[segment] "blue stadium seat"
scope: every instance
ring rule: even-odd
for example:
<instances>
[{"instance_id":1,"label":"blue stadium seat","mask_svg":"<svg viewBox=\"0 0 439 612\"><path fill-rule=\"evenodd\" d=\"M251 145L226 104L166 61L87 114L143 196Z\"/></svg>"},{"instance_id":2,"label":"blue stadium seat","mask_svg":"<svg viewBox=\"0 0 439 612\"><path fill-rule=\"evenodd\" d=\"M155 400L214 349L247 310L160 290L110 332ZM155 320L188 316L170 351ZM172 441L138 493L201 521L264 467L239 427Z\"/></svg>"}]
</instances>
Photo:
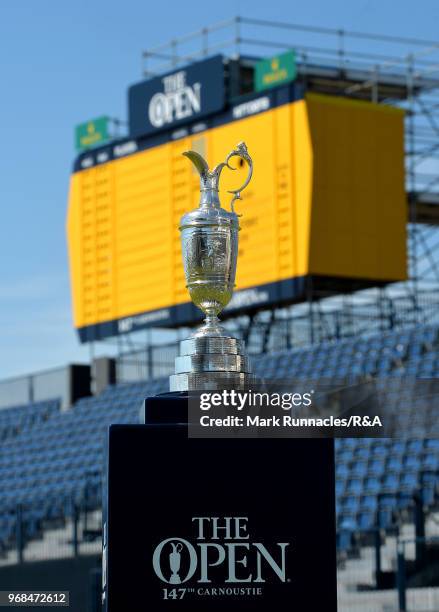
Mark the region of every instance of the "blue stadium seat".
<instances>
[{"instance_id":1,"label":"blue stadium seat","mask_svg":"<svg viewBox=\"0 0 439 612\"><path fill-rule=\"evenodd\" d=\"M394 473L388 473L384 476L382 484L382 491L384 492L393 493L397 491L398 489L399 484L399 480L398 476Z\"/></svg>"},{"instance_id":2,"label":"blue stadium seat","mask_svg":"<svg viewBox=\"0 0 439 612\"><path fill-rule=\"evenodd\" d=\"M379 476L383 474L385 470L385 461L383 457L378 457L380 458L372 458L369 463L368 470L371 475Z\"/></svg>"},{"instance_id":3,"label":"blue stadium seat","mask_svg":"<svg viewBox=\"0 0 439 612\"><path fill-rule=\"evenodd\" d=\"M381 489L381 484L380 479L374 476L370 476L365 479L363 487L363 491L366 493L378 493Z\"/></svg>"},{"instance_id":4,"label":"blue stadium seat","mask_svg":"<svg viewBox=\"0 0 439 612\"><path fill-rule=\"evenodd\" d=\"M352 476L356 476L360 477L365 476L368 471L368 465L367 461L363 460L359 460L354 462L352 466L351 471Z\"/></svg>"},{"instance_id":5,"label":"blue stadium seat","mask_svg":"<svg viewBox=\"0 0 439 612\"><path fill-rule=\"evenodd\" d=\"M360 500L360 506L361 510L376 511L376 510L378 506L378 501L376 495L372 494L366 494L368 495L363 495Z\"/></svg>"},{"instance_id":6,"label":"blue stadium seat","mask_svg":"<svg viewBox=\"0 0 439 612\"><path fill-rule=\"evenodd\" d=\"M358 514L357 522L358 528L362 531L366 531L371 529L376 526L376 513L373 511L365 511Z\"/></svg>"},{"instance_id":7,"label":"blue stadium seat","mask_svg":"<svg viewBox=\"0 0 439 612\"><path fill-rule=\"evenodd\" d=\"M360 494L362 490L362 480L359 478L350 478L347 482L346 490L349 494L350 493Z\"/></svg>"}]
</instances>

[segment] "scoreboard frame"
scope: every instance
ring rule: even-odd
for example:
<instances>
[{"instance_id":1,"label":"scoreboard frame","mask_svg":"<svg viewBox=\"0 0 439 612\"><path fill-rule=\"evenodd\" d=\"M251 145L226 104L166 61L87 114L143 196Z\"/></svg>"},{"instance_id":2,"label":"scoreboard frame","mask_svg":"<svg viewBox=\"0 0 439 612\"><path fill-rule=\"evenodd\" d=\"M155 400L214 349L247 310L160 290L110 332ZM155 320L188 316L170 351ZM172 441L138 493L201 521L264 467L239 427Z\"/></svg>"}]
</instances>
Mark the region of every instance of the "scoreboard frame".
<instances>
[{"instance_id":1,"label":"scoreboard frame","mask_svg":"<svg viewBox=\"0 0 439 612\"><path fill-rule=\"evenodd\" d=\"M292 105L305 99L303 86L297 82L265 91L242 96L224 110L185 125L162 130L151 135L135 138L124 138L81 154L76 158L73 168L74 174L117 161L168 143L174 143L189 137L196 138L202 134L247 118ZM402 269L402 251L399 260L401 271L387 277L370 278L342 273L322 274L318 265L312 270L303 265L303 272L268 282L248 285L235 291L231 302L222 313L222 319L241 314L251 314L263 309L280 307L314 298L355 291L364 288L382 286L405 278L406 271ZM162 307L133 312L126 316L113 317L84 324L75 323L81 342L100 340L108 337L152 327L170 328L197 324L202 318L202 313L191 302L187 292L187 302L166 304ZM299 247L304 253L303 258L324 261L324 253L318 252L317 242L302 236L303 232L296 228L296 237L301 243ZM72 264L72 236L69 235L73 301L75 302L74 270ZM315 212L309 209L308 231L311 232L311 223L315 223ZM366 105L379 107L366 102L347 101L347 105ZM384 112L400 114L399 110L388 107ZM245 219L248 212L244 199L242 209ZM400 228L403 213L399 210L397 222ZM199 203L194 198L187 212ZM398 237L397 249L401 250L401 242ZM305 138L311 141L312 135L306 134ZM315 186L312 175L308 179ZM227 207L227 202L223 200L223 206ZM300 174L300 167L294 171ZM240 262L238 257L238 276ZM401 181L399 174L396 180Z\"/></svg>"},{"instance_id":2,"label":"scoreboard frame","mask_svg":"<svg viewBox=\"0 0 439 612\"><path fill-rule=\"evenodd\" d=\"M122 138L78 155L73 164L73 174L108 163L190 136L198 136L201 132L217 128L248 117L260 114L286 104L303 99L304 91L303 86L297 83L291 83L285 86L240 97L236 104L220 112L203 118L183 127L175 127L137 138ZM81 343L99 340L125 333L155 327L173 328L198 324L203 318L201 311L193 305L188 295L187 302L132 314L132 315L77 327L78 333ZM222 319L226 319L240 313L256 312L258 310L302 300L310 284L309 277L303 276L257 285L240 290L235 290L231 303L222 311ZM194 199L192 209L199 203ZM227 202L222 205L227 207Z\"/></svg>"}]
</instances>

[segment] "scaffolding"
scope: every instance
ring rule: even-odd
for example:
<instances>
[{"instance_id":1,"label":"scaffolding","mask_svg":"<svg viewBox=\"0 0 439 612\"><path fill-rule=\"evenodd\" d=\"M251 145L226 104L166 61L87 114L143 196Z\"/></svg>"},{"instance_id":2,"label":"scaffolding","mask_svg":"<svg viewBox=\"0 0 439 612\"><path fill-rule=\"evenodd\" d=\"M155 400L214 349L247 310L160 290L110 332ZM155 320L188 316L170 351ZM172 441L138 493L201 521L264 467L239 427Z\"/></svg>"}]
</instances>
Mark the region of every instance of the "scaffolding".
<instances>
[{"instance_id":1,"label":"scaffolding","mask_svg":"<svg viewBox=\"0 0 439 612\"><path fill-rule=\"evenodd\" d=\"M226 323L233 332L247 340L250 352L259 352L278 348L309 344L354 335L437 321L439 307L439 42L414 38L380 35L241 17L235 17L146 50L142 54L142 75L149 78L221 52L230 64L232 60L240 66L241 91L247 91L254 65L259 59L293 49L296 55L297 78L306 91L342 96L396 106L405 109L405 141L409 281L334 297L322 291L310 291L307 302L297 305L233 318ZM146 346L140 331L137 337L118 338L119 352ZM151 343L151 334L147 331L147 343ZM182 330L177 330L175 340L181 335Z\"/></svg>"}]
</instances>

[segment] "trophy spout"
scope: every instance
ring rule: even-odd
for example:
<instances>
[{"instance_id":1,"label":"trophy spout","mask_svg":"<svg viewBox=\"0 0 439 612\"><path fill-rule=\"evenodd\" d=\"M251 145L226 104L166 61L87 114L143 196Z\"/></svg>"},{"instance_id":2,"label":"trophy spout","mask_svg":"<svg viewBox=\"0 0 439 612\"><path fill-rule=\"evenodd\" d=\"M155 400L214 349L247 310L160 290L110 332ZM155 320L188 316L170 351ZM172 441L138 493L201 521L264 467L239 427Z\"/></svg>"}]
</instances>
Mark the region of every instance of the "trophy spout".
<instances>
[{"instance_id":1,"label":"trophy spout","mask_svg":"<svg viewBox=\"0 0 439 612\"><path fill-rule=\"evenodd\" d=\"M221 174L223 168L227 166L227 163L220 163L211 170L210 171L206 161L200 154L195 151L190 150L183 153L183 155L190 159L197 170L200 177L200 192L218 192L219 188L219 182ZM219 201L217 197L215 198L202 198L200 205L205 205L211 203L217 204L219 207Z\"/></svg>"}]
</instances>

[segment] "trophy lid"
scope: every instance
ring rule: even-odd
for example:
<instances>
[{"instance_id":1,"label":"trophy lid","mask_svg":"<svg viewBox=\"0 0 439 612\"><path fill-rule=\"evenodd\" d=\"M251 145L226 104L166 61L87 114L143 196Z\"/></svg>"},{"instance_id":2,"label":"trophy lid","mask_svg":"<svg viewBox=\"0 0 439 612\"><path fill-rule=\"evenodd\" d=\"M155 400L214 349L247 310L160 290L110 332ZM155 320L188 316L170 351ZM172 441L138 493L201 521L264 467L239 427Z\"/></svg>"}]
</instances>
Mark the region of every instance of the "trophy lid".
<instances>
[{"instance_id":1,"label":"trophy lid","mask_svg":"<svg viewBox=\"0 0 439 612\"><path fill-rule=\"evenodd\" d=\"M240 193L248 184L252 175L252 160L248 153L245 143L241 142L237 146L227 157L225 161L220 163L210 170L206 161L200 154L194 151L189 151L182 153L191 160L198 172L200 177L200 190L201 194L199 207L196 209L182 216L180 223L180 230L186 227L197 225L224 225L239 229L238 215L234 212L234 203L236 199L241 199ZM233 194L231 205L231 211L224 210L221 206L218 194L219 182L222 170L226 167L231 170L237 169L230 165L229 160L235 156L241 157L248 163L249 171L246 181L239 189L228 191Z\"/></svg>"}]
</instances>

